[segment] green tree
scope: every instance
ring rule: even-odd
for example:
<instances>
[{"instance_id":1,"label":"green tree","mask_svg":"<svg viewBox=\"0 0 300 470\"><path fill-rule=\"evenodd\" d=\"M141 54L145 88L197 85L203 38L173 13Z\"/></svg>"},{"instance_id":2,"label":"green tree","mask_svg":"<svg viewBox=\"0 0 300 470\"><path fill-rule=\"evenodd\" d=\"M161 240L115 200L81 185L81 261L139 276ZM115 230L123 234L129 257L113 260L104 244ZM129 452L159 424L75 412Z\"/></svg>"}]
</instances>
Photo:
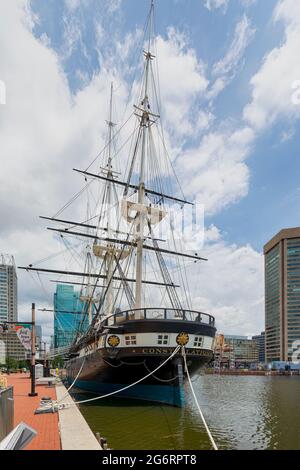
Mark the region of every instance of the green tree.
<instances>
[{"instance_id":1,"label":"green tree","mask_svg":"<svg viewBox=\"0 0 300 470\"><path fill-rule=\"evenodd\" d=\"M55 357L52 361L52 368L56 369L57 368L62 368L64 363L64 361L63 357L59 356Z\"/></svg>"},{"instance_id":2,"label":"green tree","mask_svg":"<svg viewBox=\"0 0 300 470\"><path fill-rule=\"evenodd\" d=\"M18 369L19 365L18 361L16 359L9 356L8 356L6 360L6 365L8 369Z\"/></svg>"},{"instance_id":3,"label":"green tree","mask_svg":"<svg viewBox=\"0 0 300 470\"><path fill-rule=\"evenodd\" d=\"M19 369L23 369L24 368L28 369L29 368L29 364L28 361L24 360L20 361L19 361L18 365Z\"/></svg>"}]
</instances>

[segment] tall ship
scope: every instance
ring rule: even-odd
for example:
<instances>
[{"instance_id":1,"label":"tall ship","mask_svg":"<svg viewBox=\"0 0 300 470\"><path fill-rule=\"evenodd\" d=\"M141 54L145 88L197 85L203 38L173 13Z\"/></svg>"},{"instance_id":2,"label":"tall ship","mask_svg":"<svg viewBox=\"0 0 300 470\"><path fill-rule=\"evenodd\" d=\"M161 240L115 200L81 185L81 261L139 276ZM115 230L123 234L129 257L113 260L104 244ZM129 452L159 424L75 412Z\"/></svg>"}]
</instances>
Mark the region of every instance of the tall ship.
<instances>
[{"instance_id":1,"label":"tall ship","mask_svg":"<svg viewBox=\"0 0 300 470\"><path fill-rule=\"evenodd\" d=\"M146 25L143 46L144 63L140 68L142 79L132 85L137 97L130 117L119 128L114 122L114 103L113 84L111 91L106 145L94 165L95 169L75 170L85 181L85 189L89 193L92 184L96 187L92 201L89 197L84 217L80 222L60 217L42 217L52 223L48 228L60 237L74 258L79 244L82 250L77 263L68 269L58 269L56 265L46 270L32 264L23 268L32 273L60 276L51 282L79 286L82 306L73 343L64 351L68 381L80 389L100 395L113 394L117 396L162 403L183 407L187 366L191 377L213 359L213 346L216 329L214 317L193 307L186 269L188 265L205 261L199 254L185 249L184 238L178 235L175 217L186 207L192 207L192 203L185 198L168 152L161 120L161 110L154 28L154 6L152 1ZM130 136L120 143L121 133L126 125ZM82 189L63 210L83 195Z\"/></svg>"}]
</instances>

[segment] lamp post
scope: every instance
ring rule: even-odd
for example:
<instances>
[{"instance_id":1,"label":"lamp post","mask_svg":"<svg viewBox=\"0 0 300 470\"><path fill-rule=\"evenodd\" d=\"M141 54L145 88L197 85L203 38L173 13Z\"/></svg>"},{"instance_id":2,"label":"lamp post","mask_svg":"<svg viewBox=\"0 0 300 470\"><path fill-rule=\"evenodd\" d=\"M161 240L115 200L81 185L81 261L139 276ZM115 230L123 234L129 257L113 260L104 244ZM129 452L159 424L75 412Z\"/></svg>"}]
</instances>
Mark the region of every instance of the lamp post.
<instances>
[{"instance_id":1,"label":"lamp post","mask_svg":"<svg viewBox=\"0 0 300 470\"><path fill-rule=\"evenodd\" d=\"M9 360L8 343L8 328L5 328L5 334L6 340L5 344L6 346L6 350L5 354L6 360L5 358L6 362L7 374L8 375L10 374L9 367Z\"/></svg>"},{"instance_id":2,"label":"lamp post","mask_svg":"<svg viewBox=\"0 0 300 470\"><path fill-rule=\"evenodd\" d=\"M32 319L31 326L32 324L31 337L31 391L28 395L28 396L33 397L39 396L38 395L35 390L35 365L36 347L35 340L36 342L35 325L35 303L32 303Z\"/></svg>"},{"instance_id":3,"label":"lamp post","mask_svg":"<svg viewBox=\"0 0 300 470\"><path fill-rule=\"evenodd\" d=\"M42 347L43 352L44 366L45 368L46 366L46 361L47 363L46 356L46 343L44 340L42 343L43 345L43 349Z\"/></svg>"}]
</instances>

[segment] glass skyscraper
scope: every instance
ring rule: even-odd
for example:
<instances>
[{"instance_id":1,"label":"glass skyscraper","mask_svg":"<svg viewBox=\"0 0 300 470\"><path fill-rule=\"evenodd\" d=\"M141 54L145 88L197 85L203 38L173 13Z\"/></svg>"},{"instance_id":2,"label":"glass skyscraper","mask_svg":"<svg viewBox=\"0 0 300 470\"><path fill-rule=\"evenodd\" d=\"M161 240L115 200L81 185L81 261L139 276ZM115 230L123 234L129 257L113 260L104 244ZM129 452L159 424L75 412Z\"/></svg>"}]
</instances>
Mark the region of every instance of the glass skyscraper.
<instances>
[{"instance_id":1,"label":"glass skyscraper","mask_svg":"<svg viewBox=\"0 0 300 470\"><path fill-rule=\"evenodd\" d=\"M265 332L263 332L259 335L253 336L252 339L254 341L257 343L258 353L258 358L260 363L265 363Z\"/></svg>"},{"instance_id":2,"label":"glass skyscraper","mask_svg":"<svg viewBox=\"0 0 300 470\"><path fill-rule=\"evenodd\" d=\"M75 338L78 330L78 329L83 321L82 327L85 331L88 327L88 319L85 313L86 307L85 303L80 300L80 293L74 290L74 286L61 284L56 286L56 292L54 295L54 348L58 348L67 346L71 344Z\"/></svg>"},{"instance_id":3,"label":"glass skyscraper","mask_svg":"<svg viewBox=\"0 0 300 470\"><path fill-rule=\"evenodd\" d=\"M297 349L296 342L300 340L300 228L294 228L290 229L285 229L280 232L269 242L264 246L265 262L265 319L266 327L265 336L266 358L266 362L277 361L291 361L294 350Z\"/></svg>"}]
</instances>

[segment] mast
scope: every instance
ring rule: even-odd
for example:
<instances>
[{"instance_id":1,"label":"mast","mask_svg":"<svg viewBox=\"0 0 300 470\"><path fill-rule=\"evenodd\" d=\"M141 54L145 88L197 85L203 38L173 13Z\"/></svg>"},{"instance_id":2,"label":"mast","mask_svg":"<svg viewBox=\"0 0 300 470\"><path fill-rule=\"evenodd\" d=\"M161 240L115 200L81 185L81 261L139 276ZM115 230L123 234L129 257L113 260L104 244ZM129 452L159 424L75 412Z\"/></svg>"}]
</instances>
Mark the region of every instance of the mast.
<instances>
[{"instance_id":1,"label":"mast","mask_svg":"<svg viewBox=\"0 0 300 470\"><path fill-rule=\"evenodd\" d=\"M143 209L145 202L145 169L146 145L150 120L149 114L150 108L148 92L150 62L155 57L150 53L151 43L152 24L154 11L154 3L153 0L151 2L151 7L149 17L149 32L148 51L144 52L146 63L144 96L141 103L141 108L142 114L140 118L140 126L142 134L142 143L139 180L138 199L139 209L137 224L137 248L136 271L136 281L135 308L139 310L142 306L142 283L143 261L144 230L145 228L145 213Z\"/></svg>"},{"instance_id":2,"label":"mast","mask_svg":"<svg viewBox=\"0 0 300 470\"><path fill-rule=\"evenodd\" d=\"M93 324L92 323L92 318L93 300L93 288L91 284L91 278L90 276L92 268L92 262L90 250L87 255L87 262L88 282L88 288L87 286L88 294L88 315L89 325Z\"/></svg>"},{"instance_id":3,"label":"mast","mask_svg":"<svg viewBox=\"0 0 300 470\"><path fill-rule=\"evenodd\" d=\"M93 318L92 314L93 310L93 304L97 299L93 299L93 287L91 281L92 265L93 265L92 261L91 252L91 246L89 243L86 247L86 261L85 276L87 279L86 287L85 291L86 295L80 295L80 301L88 303L88 307L87 312L89 325L91 325ZM87 220L90 216L90 208L89 201L88 199L87 208ZM87 229L87 236L90 236L90 227L86 227Z\"/></svg>"},{"instance_id":4,"label":"mast","mask_svg":"<svg viewBox=\"0 0 300 470\"><path fill-rule=\"evenodd\" d=\"M109 120L106 121L109 129L108 138L108 155L106 168L102 170L107 180L106 191L103 201L106 205L107 222L107 226L105 229L108 235L108 240L112 238L113 234L110 209L111 209L112 197L112 188L111 188L114 179L112 167L112 150L113 128L115 124L112 122L113 98L113 83L111 83L109 114ZM107 289L105 300L105 306L107 315L112 314L113 304L113 291L114 287L113 282L113 273L114 245L108 241L104 257L105 275L104 277L105 281L105 286L103 287ZM87 279L86 290L86 296L81 296L80 300L88 302L88 313L89 325L91 325L93 320L92 312L94 303L98 302L98 298L93 298L94 287L91 282L93 264L90 244L85 248L87 249L86 262L86 275ZM91 225L84 225L87 229L87 237L91 237L90 234ZM90 220L89 209L89 204L88 202L87 215L87 220ZM95 246L96 241L94 244L94 253L96 256Z\"/></svg>"},{"instance_id":5,"label":"mast","mask_svg":"<svg viewBox=\"0 0 300 470\"><path fill-rule=\"evenodd\" d=\"M106 307L106 311L109 316L112 312L113 306L113 291L114 287L113 282L113 268L114 252L113 250L114 246L110 243L105 259L107 276L107 284ZM110 106L109 121L107 122L109 129L108 161L107 167L108 167L107 177L110 179L113 179L112 163L112 147L113 131L114 123L112 122L113 104L113 83L111 83ZM110 213L112 201L112 183L108 181L107 192L107 230L108 238L111 239L113 234L112 232L111 219L111 213Z\"/></svg>"}]
</instances>

